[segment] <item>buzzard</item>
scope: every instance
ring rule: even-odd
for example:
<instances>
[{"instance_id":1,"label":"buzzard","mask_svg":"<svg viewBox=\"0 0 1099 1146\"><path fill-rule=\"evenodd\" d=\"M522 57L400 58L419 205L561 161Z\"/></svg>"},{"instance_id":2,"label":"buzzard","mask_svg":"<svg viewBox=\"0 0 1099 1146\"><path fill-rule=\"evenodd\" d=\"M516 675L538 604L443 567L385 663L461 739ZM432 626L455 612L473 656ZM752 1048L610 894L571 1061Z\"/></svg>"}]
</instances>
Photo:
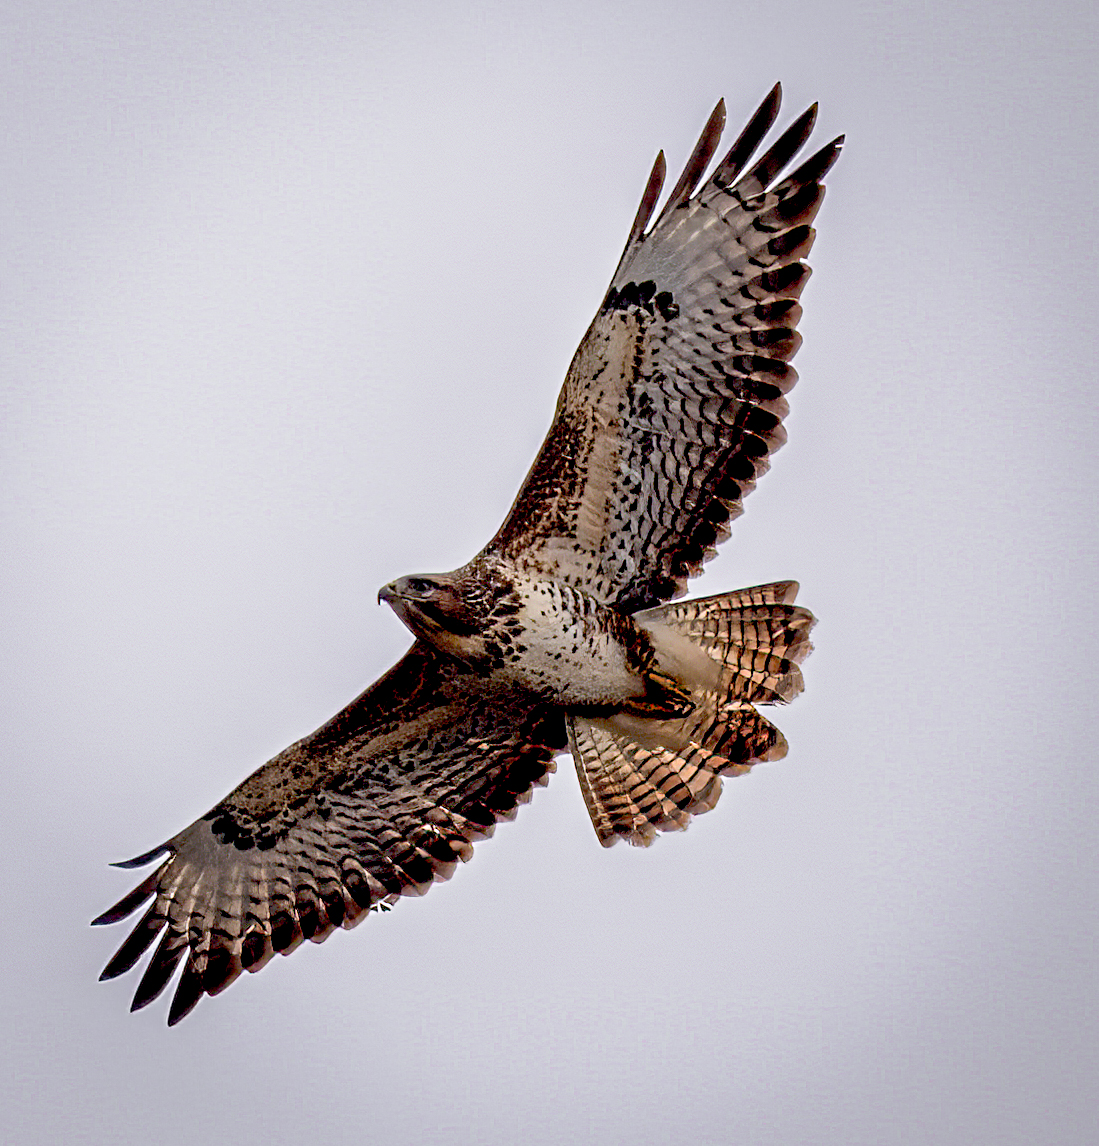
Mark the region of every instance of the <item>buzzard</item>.
<instances>
[{"instance_id":1,"label":"buzzard","mask_svg":"<svg viewBox=\"0 0 1099 1146\"><path fill-rule=\"evenodd\" d=\"M705 181L724 125L724 104L719 102L663 208L652 221L666 171L659 153L611 285L568 370L550 431L500 531L470 563L450 573L401 577L379 592L416 637L405 657L330 721L259 768L206 815L158 847L117 867L132 868L160 861L154 872L94 923L113 924L153 901L101 975L108 980L128 971L160 937L133 999L134 1010L156 999L182 964L167 1021L174 1025L201 1000L308 939L314 942L444 878L553 771L557 754L570 751L599 841L644 844L716 805L723 778L785 755L787 742L756 707L788 701L800 691L813 616L793 603L798 585L790 580L694 600L675 601L728 532L728 524L782 442L802 293L824 177L839 155L841 136L782 177L813 129L814 105L752 161L780 108L777 84Z\"/></svg>"}]
</instances>

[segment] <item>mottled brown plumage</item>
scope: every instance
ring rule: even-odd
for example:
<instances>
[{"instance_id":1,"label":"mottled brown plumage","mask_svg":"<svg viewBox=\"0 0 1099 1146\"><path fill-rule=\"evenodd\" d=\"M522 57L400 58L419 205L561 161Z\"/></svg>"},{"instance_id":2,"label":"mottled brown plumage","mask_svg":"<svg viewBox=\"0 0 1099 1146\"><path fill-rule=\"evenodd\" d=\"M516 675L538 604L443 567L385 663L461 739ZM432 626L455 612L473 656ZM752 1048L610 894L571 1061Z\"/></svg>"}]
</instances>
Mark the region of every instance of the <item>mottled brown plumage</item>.
<instances>
[{"instance_id":1,"label":"mottled brown plumage","mask_svg":"<svg viewBox=\"0 0 1099 1146\"><path fill-rule=\"evenodd\" d=\"M380 592L418 638L400 663L325 725L262 766L203 818L125 868L161 860L155 872L95 923L113 923L152 902L101 977L121 975L157 944L135 994L134 1009L154 999L181 967L168 1021L175 1024L201 999L308 939L318 942L405 894L419 894L443 878L554 769L554 756L569 746L598 838L644 844L716 804L723 777L785 754L785 740L754 706L787 702L800 691L812 616L792 603L797 585L785 582L696 601L672 602L728 532L727 525L783 440L800 306L823 177L839 153L838 139L779 181L812 130L812 108L749 166L779 109L777 86L705 182L724 124L724 104L715 109L682 175L651 227L666 167L659 155L609 291L570 366L549 433L500 531L481 554L453 573L401 578Z\"/></svg>"}]
</instances>

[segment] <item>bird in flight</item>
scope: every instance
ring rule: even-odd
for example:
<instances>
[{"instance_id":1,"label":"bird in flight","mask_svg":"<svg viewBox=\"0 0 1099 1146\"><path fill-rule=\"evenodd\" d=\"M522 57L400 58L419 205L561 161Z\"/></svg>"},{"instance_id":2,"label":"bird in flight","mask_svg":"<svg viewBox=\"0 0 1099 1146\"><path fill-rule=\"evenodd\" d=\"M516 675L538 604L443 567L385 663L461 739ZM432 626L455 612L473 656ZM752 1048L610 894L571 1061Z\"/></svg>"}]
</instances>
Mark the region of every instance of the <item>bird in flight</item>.
<instances>
[{"instance_id":1,"label":"bird in flight","mask_svg":"<svg viewBox=\"0 0 1099 1146\"><path fill-rule=\"evenodd\" d=\"M569 750L599 842L645 844L716 805L723 779L786 754L786 740L756 707L790 701L800 690L813 616L793 603L798 585L790 580L692 600L676 600L709 557L781 443L804 288L824 177L839 155L842 135L784 175L812 132L814 105L755 158L780 109L777 84L706 180L724 126L725 106L719 101L671 194L653 219L665 175L664 153L658 155L609 289L568 370L551 428L500 530L477 557L453 572L400 577L379 592L416 638L396 665L328 722L263 765L204 816L158 847L118 867L158 867L94 924L117 923L152 901L100 978L123 975L157 942L132 1002L135 1010L156 999L182 964L167 1021L174 1025L208 995L309 939L315 942L448 876L553 771L556 755Z\"/></svg>"}]
</instances>

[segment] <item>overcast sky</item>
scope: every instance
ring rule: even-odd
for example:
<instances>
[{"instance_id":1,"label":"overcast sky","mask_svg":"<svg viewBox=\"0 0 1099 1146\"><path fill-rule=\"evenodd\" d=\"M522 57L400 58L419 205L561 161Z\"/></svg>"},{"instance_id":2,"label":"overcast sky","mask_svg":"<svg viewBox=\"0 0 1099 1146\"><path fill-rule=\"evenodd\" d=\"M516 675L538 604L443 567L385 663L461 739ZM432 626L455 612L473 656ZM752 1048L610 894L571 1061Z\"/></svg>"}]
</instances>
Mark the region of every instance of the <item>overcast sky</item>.
<instances>
[{"instance_id":1,"label":"overcast sky","mask_svg":"<svg viewBox=\"0 0 1099 1146\"><path fill-rule=\"evenodd\" d=\"M635 3L39 3L2 4L1 465L4 750L0 1138L13 1144L345 1141L470 1144L1074 1144L1094 1136L1099 978L1096 723L1096 146L1097 17L1092 3ZM819 218L787 444L697 591L796 577L819 620L804 696L776 718L792 744L788 758L728 784L719 808L646 851L597 846L570 763L446 885L243 980L169 1032L164 1001L129 1016L134 980L95 982L125 932L86 925L134 883L105 865L156 845L205 811L257 765L322 722L392 663L409 637L375 591L400 573L453 568L477 551L499 524L547 426L567 363L606 288L658 147L676 175L715 101L725 96L734 133L777 78L785 85L784 121L819 99L819 142L849 134Z\"/></svg>"}]
</instances>

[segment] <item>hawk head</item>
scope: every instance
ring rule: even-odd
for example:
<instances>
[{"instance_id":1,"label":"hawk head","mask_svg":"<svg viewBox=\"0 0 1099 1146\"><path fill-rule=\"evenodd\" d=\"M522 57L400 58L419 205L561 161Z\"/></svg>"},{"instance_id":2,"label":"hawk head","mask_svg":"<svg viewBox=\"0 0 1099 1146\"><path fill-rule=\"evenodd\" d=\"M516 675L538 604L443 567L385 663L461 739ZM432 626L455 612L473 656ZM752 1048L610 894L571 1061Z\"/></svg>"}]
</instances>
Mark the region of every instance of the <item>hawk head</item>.
<instances>
[{"instance_id":1,"label":"hawk head","mask_svg":"<svg viewBox=\"0 0 1099 1146\"><path fill-rule=\"evenodd\" d=\"M404 576L382 587L378 594L379 602L385 601L413 633L452 657L465 662L474 661L483 655L485 620L478 596L456 573Z\"/></svg>"}]
</instances>

